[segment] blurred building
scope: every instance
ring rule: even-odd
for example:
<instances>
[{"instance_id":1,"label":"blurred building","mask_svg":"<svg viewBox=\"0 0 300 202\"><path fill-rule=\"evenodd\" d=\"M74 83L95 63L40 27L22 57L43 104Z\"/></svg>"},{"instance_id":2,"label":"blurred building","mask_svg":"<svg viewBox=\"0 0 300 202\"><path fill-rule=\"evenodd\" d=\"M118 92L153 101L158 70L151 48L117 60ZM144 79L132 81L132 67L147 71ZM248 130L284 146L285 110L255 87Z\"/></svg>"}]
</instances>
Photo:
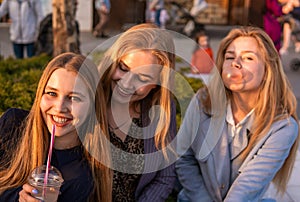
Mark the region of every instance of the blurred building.
<instances>
[{"instance_id":1,"label":"blurred building","mask_svg":"<svg viewBox=\"0 0 300 202\"><path fill-rule=\"evenodd\" d=\"M206 0L209 6L202 12L198 16L196 20L204 24L217 25L254 25L262 27L262 19L264 8L264 0ZM111 10L111 16L110 20L109 27L113 29L115 28L120 29L126 25L135 24L140 23L145 21L146 0L111 0L112 7ZM170 6L169 2L174 1L179 3L188 10L192 7L193 0L165 0L167 10ZM93 13L93 17L92 28L97 22L98 19L94 10ZM81 8L80 3L87 0L79 0L79 13Z\"/></svg>"},{"instance_id":2,"label":"blurred building","mask_svg":"<svg viewBox=\"0 0 300 202\"><path fill-rule=\"evenodd\" d=\"M145 10L146 0L111 0L111 14L109 23L107 28L114 29L120 29L125 24L134 24L144 22L144 14ZM98 19L96 11L94 7L94 0L78 0L78 3L76 17L79 23L81 31L91 31L96 24ZM52 12L52 0L41 0L43 5L43 11L47 14Z\"/></svg>"},{"instance_id":3,"label":"blurred building","mask_svg":"<svg viewBox=\"0 0 300 202\"><path fill-rule=\"evenodd\" d=\"M208 6L203 12L198 15L197 20L198 21L204 24L217 25L246 25L253 24L262 27L262 18L264 7L264 0L207 0ZM108 27L110 29L121 29L128 25L140 23L145 21L146 0L111 0L111 15ZM85 31L91 31L97 23L98 18L94 6L94 0L78 0L78 8L76 17L80 26L80 30ZM179 3L188 10L192 7L193 0L165 0L167 8L171 8L169 2L174 1ZM52 0L41 0L43 4L43 9L46 14L52 12Z\"/></svg>"},{"instance_id":4,"label":"blurred building","mask_svg":"<svg viewBox=\"0 0 300 202\"><path fill-rule=\"evenodd\" d=\"M250 24L262 27L263 23L263 19L264 5L264 0L206 0L208 7L202 12L198 15L197 20L203 24L220 25L250 25ZM189 10L192 6L192 0L173 0L182 5ZM170 1L172 0L166 0L166 2Z\"/></svg>"}]
</instances>

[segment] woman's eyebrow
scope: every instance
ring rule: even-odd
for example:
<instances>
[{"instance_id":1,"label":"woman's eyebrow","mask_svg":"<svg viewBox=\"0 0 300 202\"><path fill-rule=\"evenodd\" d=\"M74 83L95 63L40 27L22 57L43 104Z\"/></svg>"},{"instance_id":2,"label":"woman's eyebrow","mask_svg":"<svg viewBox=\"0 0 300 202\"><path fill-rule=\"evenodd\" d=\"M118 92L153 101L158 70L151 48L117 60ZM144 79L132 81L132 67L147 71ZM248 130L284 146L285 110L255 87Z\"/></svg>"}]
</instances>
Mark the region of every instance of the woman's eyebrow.
<instances>
[{"instance_id":1,"label":"woman's eyebrow","mask_svg":"<svg viewBox=\"0 0 300 202\"><path fill-rule=\"evenodd\" d=\"M226 50L225 53L226 55L226 53L233 54L234 54L234 51L228 50Z\"/></svg>"},{"instance_id":2,"label":"woman's eyebrow","mask_svg":"<svg viewBox=\"0 0 300 202\"><path fill-rule=\"evenodd\" d=\"M48 85L46 85L45 89L52 90L57 90L57 89Z\"/></svg>"},{"instance_id":3,"label":"woman's eyebrow","mask_svg":"<svg viewBox=\"0 0 300 202\"><path fill-rule=\"evenodd\" d=\"M244 53L243 54L247 53L251 53L257 55L259 54L255 51L249 50L245 50L240 52ZM234 54L234 51L228 50L226 52L225 50L225 55L226 53L230 54Z\"/></svg>"},{"instance_id":4,"label":"woman's eyebrow","mask_svg":"<svg viewBox=\"0 0 300 202\"><path fill-rule=\"evenodd\" d=\"M123 61L119 61L119 64L126 67L128 69L132 69L130 67L126 65Z\"/></svg>"}]
</instances>

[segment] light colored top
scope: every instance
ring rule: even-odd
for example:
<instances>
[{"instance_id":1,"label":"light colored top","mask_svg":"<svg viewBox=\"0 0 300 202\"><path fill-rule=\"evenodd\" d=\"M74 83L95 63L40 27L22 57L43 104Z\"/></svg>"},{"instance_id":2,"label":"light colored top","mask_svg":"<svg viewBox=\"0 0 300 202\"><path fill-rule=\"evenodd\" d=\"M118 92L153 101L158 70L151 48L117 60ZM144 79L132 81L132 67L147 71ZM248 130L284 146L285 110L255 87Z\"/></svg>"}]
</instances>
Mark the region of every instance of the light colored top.
<instances>
[{"instance_id":1,"label":"light colored top","mask_svg":"<svg viewBox=\"0 0 300 202\"><path fill-rule=\"evenodd\" d=\"M224 132L227 132L228 139L230 152L231 166L231 180L230 184L232 184L234 180L235 180L239 173L239 168L242 164L242 160L237 158L246 147L247 147L248 143L248 137L251 131L251 127L254 119L254 109L251 110L239 123L235 124L235 123L230 102L228 102L226 113L227 130Z\"/></svg>"},{"instance_id":2,"label":"light colored top","mask_svg":"<svg viewBox=\"0 0 300 202\"><path fill-rule=\"evenodd\" d=\"M228 135L231 141L228 142L231 142L235 135L241 134L245 134L247 133L246 129L250 130L253 122L254 117L251 115L254 113L254 109L251 110L239 123L235 124L232 111L230 101L227 106L226 118L228 130Z\"/></svg>"},{"instance_id":3,"label":"light colored top","mask_svg":"<svg viewBox=\"0 0 300 202\"><path fill-rule=\"evenodd\" d=\"M3 15L9 14L10 18L12 22L10 26L10 38L12 42L23 44L31 43L37 40L38 32L40 23L44 16L42 9L42 5L40 0L4 0L0 7L0 17L5 16Z\"/></svg>"}]
</instances>

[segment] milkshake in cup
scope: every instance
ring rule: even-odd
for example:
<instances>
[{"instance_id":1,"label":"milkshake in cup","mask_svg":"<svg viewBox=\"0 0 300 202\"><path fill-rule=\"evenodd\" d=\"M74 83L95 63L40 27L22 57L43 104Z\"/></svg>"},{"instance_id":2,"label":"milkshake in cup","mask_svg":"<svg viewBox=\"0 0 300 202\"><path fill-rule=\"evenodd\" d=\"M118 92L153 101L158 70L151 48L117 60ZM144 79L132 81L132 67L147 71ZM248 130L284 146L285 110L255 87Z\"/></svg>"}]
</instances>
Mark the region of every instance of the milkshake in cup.
<instances>
[{"instance_id":1,"label":"milkshake in cup","mask_svg":"<svg viewBox=\"0 0 300 202\"><path fill-rule=\"evenodd\" d=\"M32 194L32 196L36 198L45 202L56 202L60 191L60 188L63 182L63 179L61 174L59 170L52 166L49 167L48 171L48 175L46 175L47 169L46 165L45 165L38 167L33 170L28 178L28 183L35 188L38 192L37 194Z\"/></svg>"}]
</instances>

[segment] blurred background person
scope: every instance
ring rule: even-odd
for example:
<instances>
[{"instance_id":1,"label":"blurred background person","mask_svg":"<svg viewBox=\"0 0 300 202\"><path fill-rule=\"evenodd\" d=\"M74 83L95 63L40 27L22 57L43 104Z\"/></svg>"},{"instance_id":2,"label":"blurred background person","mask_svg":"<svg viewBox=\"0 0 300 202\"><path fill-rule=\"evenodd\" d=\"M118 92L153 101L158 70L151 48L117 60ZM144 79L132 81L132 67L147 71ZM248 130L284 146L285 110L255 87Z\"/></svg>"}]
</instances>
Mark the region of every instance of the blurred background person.
<instances>
[{"instance_id":1,"label":"blurred background person","mask_svg":"<svg viewBox=\"0 0 300 202\"><path fill-rule=\"evenodd\" d=\"M164 0L152 0L150 4L149 8L151 11L155 11L154 22L158 27L161 27L160 17L162 9L164 8Z\"/></svg>"},{"instance_id":2,"label":"blurred background person","mask_svg":"<svg viewBox=\"0 0 300 202\"><path fill-rule=\"evenodd\" d=\"M209 38L204 31L203 32L199 32L196 36L195 40L197 43L197 44L192 55L191 62L191 72L195 74L200 74L198 73L206 74L210 73L211 69L213 68L214 62L213 55L213 51L211 47L210 48Z\"/></svg>"},{"instance_id":3,"label":"blurred background person","mask_svg":"<svg viewBox=\"0 0 300 202\"><path fill-rule=\"evenodd\" d=\"M160 18L160 28L165 29L166 27L167 22L170 20L170 17L167 10L166 9L162 9L161 11Z\"/></svg>"},{"instance_id":4,"label":"blurred background person","mask_svg":"<svg viewBox=\"0 0 300 202\"><path fill-rule=\"evenodd\" d=\"M282 46L280 50L280 54L283 55L288 53L288 49L290 45L292 35L295 36L295 52L300 52L300 37L297 37L300 31L300 4L299 0L287 0L283 1L284 4L282 10L285 15L284 16L282 20L282 24L283 29L282 36Z\"/></svg>"},{"instance_id":5,"label":"blurred background person","mask_svg":"<svg viewBox=\"0 0 300 202\"><path fill-rule=\"evenodd\" d=\"M281 39L282 31L281 24L278 19L280 17L283 15L282 10L282 6L279 2L278 0L265 0L265 6L263 18L263 24L265 32L269 35L273 42L278 52L280 52L279 51L281 47Z\"/></svg>"},{"instance_id":6,"label":"blurred background person","mask_svg":"<svg viewBox=\"0 0 300 202\"><path fill-rule=\"evenodd\" d=\"M95 0L95 7L97 11L97 13L99 17L99 21L97 25L95 27L93 33L94 37L100 38L104 38L108 37L108 36L104 34L104 30L109 20L110 12L111 5L110 0Z\"/></svg>"},{"instance_id":7,"label":"blurred background person","mask_svg":"<svg viewBox=\"0 0 300 202\"><path fill-rule=\"evenodd\" d=\"M9 17L7 13L6 15L0 18L0 22L9 22ZM0 6L2 4L3 0L0 0Z\"/></svg>"},{"instance_id":8,"label":"blurred background person","mask_svg":"<svg viewBox=\"0 0 300 202\"><path fill-rule=\"evenodd\" d=\"M190 11L190 14L194 17L195 17L202 11L206 8L208 7L208 5L206 1L204 0L193 0L193 6Z\"/></svg>"},{"instance_id":9,"label":"blurred background person","mask_svg":"<svg viewBox=\"0 0 300 202\"><path fill-rule=\"evenodd\" d=\"M148 23L154 23L155 21L155 8L154 10L151 6L153 0L146 0L146 4L145 15L145 22Z\"/></svg>"},{"instance_id":10,"label":"blurred background person","mask_svg":"<svg viewBox=\"0 0 300 202\"><path fill-rule=\"evenodd\" d=\"M0 7L0 18L8 14L11 20L10 31L10 39L13 44L13 48L16 58L24 58L24 51L26 48L27 57L31 57L35 55L35 51L34 44L37 38L39 25L44 16L42 10L41 0L17 0L13 1L9 0L3 0L3 1Z\"/></svg>"}]
</instances>

